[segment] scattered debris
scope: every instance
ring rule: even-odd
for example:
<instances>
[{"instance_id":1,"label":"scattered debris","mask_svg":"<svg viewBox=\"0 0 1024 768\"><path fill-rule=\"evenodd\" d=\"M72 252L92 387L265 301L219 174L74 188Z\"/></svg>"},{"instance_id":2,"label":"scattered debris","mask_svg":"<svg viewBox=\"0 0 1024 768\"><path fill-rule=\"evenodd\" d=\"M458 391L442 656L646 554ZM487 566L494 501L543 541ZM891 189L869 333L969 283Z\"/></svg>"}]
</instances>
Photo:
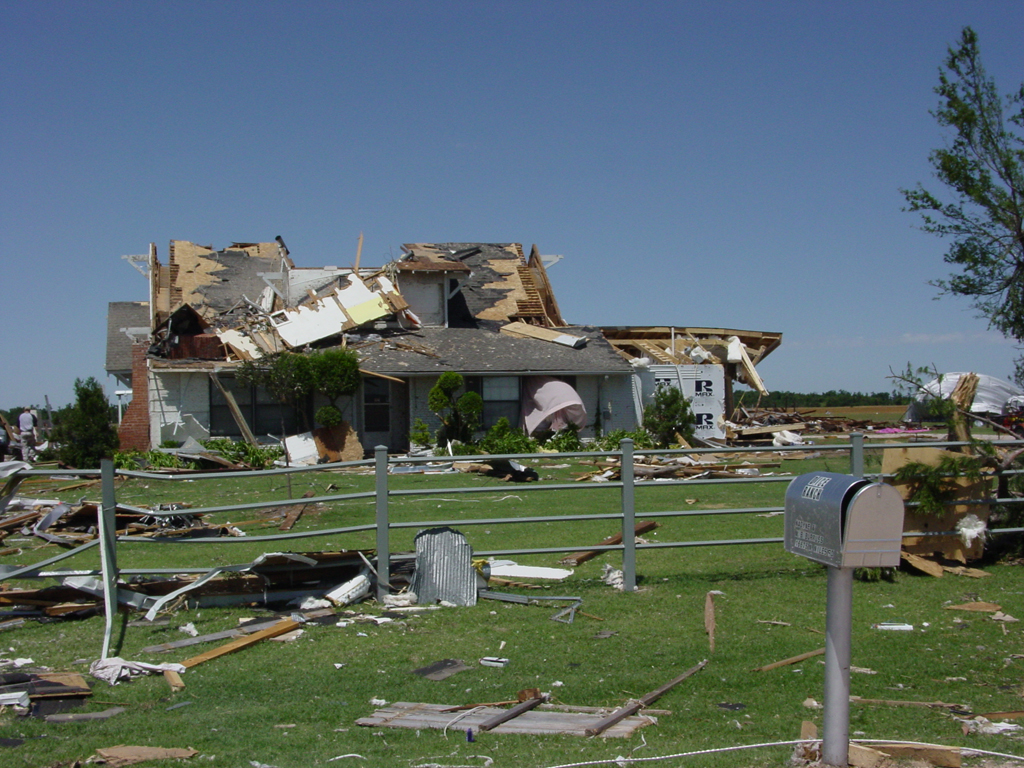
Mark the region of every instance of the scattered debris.
<instances>
[{"instance_id":1,"label":"scattered debris","mask_svg":"<svg viewBox=\"0 0 1024 768\"><path fill-rule=\"evenodd\" d=\"M441 681L455 674L471 669L471 667L467 665L462 661L457 659L444 659L424 667L418 669L412 670L412 673L429 680L436 681Z\"/></svg>"},{"instance_id":2,"label":"scattered debris","mask_svg":"<svg viewBox=\"0 0 1024 768\"><path fill-rule=\"evenodd\" d=\"M119 657L112 657L98 660L91 663L88 671L92 676L104 681L112 686L137 677L152 674L162 673L167 670L174 671L179 673L185 671L185 665L179 664L151 664L143 662L128 661Z\"/></svg>"}]
</instances>

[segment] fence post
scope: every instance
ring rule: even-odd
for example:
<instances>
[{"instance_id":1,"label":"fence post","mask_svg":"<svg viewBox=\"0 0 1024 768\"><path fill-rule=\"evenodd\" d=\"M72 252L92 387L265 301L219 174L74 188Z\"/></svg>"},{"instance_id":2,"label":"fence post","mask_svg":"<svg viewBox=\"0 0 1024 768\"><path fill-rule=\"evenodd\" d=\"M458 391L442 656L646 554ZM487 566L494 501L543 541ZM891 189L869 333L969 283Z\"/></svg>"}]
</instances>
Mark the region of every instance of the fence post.
<instances>
[{"instance_id":1,"label":"fence post","mask_svg":"<svg viewBox=\"0 0 1024 768\"><path fill-rule=\"evenodd\" d=\"M115 477L113 461L109 459L101 459L101 470L102 502L98 520L101 560L101 570L104 594L105 626L101 658L108 659L115 618L118 611L118 573L116 551L116 499L114 481Z\"/></svg>"},{"instance_id":2,"label":"fence post","mask_svg":"<svg viewBox=\"0 0 1024 768\"><path fill-rule=\"evenodd\" d=\"M379 444L375 449L375 490L376 536L377 599L382 601L389 593L390 565L389 536L388 462L387 447Z\"/></svg>"},{"instance_id":3,"label":"fence post","mask_svg":"<svg viewBox=\"0 0 1024 768\"><path fill-rule=\"evenodd\" d=\"M855 432L850 434L850 457L851 475L858 477L864 477L864 434L859 432Z\"/></svg>"},{"instance_id":4,"label":"fence post","mask_svg":"<svg viewBox=\"0 0 1024 768\"><path fill-rule=\"evenodd\" d=\"M627 438L620 441L621 460L620 464L622 521L623 564L623 591L636 591L635 505L633 440Z\"/></svg>"}]
</instances>

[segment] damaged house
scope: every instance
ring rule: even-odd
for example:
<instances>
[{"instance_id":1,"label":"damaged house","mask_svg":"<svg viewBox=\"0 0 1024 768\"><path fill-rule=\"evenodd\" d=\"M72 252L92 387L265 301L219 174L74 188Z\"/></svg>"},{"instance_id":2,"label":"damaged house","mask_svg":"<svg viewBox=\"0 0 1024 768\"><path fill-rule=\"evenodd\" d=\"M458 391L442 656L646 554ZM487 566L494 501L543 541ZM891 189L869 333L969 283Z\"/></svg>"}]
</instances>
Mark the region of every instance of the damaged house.
<instances>
[{"instance_id":1,"label":"damaged house","mask_svg":"<svg viewBox=\"0 0 1024 768\"><path fill-rule=\"evenodd\" d=\"M462 373L467 388L482 395L485 430L504 417L529 432L575 424L584 438L637 426L657 384L677 385L693 401L698 438L724 437L724 420L731 411L733 379L765 391L754 366L781 344L781 334L688 327L601 328L569 325L562 317L543 262L535 245L528 258L519 244L460 243L406 244L401 257L380 268L336 267L297 268L281 238L269 243L235 243L221 251L184 241L172 241L164 264L151 244L148 255L125 257L149 280L148 302L111 302L108 317L107 371L134 393L120 428L122 447L146 450L164 443L216 437L274 439L309 430L316 409L327 402L313 399L297 410L236 379L235 370L244 361L283 351L343 346L359 353L361 388L341 409L364 449L383 444L393 451L408 449L410 429L417 417L436 429L438 422L428 407L428 394L443 372Z\"/></svg>"},{"instance_id":2,"label":"damaged house","mask_svg":"<svg viewBox=\"0 0 1024 768\"><path fill-rule=\"evenodd\" d=\"M519 244L450 243L406 245L402 257L380 269L295 267L282 240L271 243L236 243L222 250L172 240L165 265L152 245L147 257L128 257L149 280L149 302L113 302L108 315L107 370L135 393L121 425L122 446L145 450L163 443L222 436L243 437L245 423L257 437L280 437L282 418L288 435L305 429L320 402L312 402L299 414L258 389L237 382L233 372L242 361L285 350L344 346L359 353L361 388L341 409L366 448L382 444L395 451L407 449L410 429L416 417L438 426L427 405L428 393L442 373L455 370L484 399L483 426L488 428L503 416L532 430L574 422L585 436L635 426L631 367L595 327L568 326L560 314L537 248L527 258Z\"/></svg>"}]
</instances>

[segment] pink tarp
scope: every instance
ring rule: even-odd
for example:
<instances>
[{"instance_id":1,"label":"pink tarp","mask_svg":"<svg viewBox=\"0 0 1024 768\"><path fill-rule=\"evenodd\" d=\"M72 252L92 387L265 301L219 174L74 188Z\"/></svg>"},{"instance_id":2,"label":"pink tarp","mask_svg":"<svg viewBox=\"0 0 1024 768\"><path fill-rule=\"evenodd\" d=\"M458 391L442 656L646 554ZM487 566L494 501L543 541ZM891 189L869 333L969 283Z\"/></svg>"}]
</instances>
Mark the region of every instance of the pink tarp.
<instances>
[{"instance_id":1,"label":"pink tarp","mask_svg":"<svg viewBox=\"0 0 1024 768\"><path fill-rule=\"evenodd\" d=\"M555 432L564 428L571 423L582 429L586 424L587 418L585 409L580 397L573 387L562 381L549 377L530 377L525 380L523 425L527 434L531 434L540 428L545 426Z\"/></svg>"}]
</instances>

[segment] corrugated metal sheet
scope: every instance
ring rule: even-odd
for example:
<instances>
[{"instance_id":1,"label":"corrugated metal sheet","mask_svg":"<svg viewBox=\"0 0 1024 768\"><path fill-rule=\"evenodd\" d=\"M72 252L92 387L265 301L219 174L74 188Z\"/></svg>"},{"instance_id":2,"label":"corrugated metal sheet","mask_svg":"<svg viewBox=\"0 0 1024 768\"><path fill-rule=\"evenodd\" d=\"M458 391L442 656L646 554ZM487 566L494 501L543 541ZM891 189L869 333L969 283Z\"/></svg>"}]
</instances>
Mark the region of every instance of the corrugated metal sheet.
<instances>
[{"instance_id":1,"label":"corrugated metal sheet","mask_svg":"<svg viewBox=\"0 0 1024 768\"><path fill-rule=\"evenodd\" d=\"M471 606L477 603L477 577L472 565L472 549L464 535L448 526L420 531L415 538L416 565L412 586L420 604L434 604L442 600L460 606Z\"/></svg>"}]
</instances>

